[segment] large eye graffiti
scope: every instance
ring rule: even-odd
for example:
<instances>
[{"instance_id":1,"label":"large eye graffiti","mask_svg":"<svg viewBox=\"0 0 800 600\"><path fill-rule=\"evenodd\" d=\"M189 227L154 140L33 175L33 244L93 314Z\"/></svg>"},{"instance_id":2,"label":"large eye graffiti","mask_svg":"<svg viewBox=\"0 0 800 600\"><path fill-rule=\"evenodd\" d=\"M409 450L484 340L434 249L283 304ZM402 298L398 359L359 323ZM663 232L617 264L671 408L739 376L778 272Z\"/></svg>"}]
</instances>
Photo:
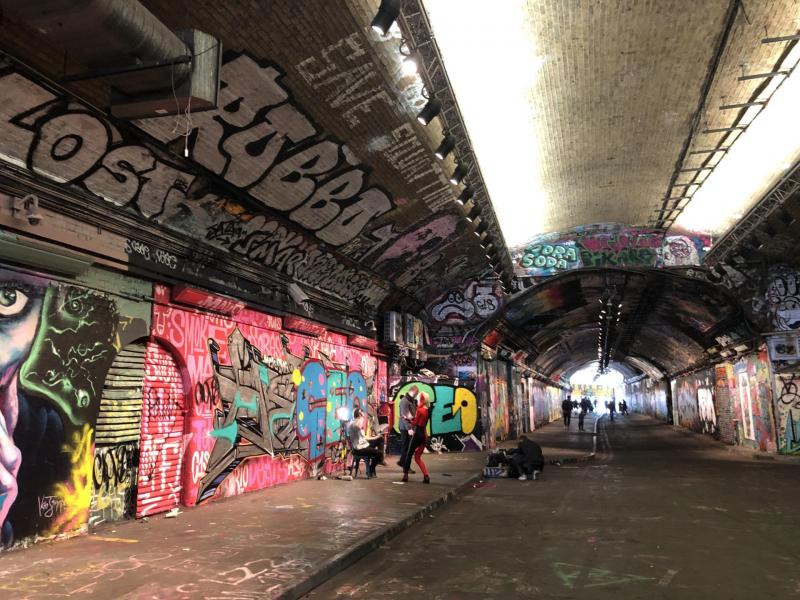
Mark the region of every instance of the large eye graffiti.
<instances>
[{"instance_id":1,"label":"large eye graffiti","mask_svg":"<svg viewBox=\"0 0 800 600\"><path fill-rule=\"evenodd\" d=\"M27 305L29 300L29 295L22 291L22 289L8 285L0 287L0 319L13 317L18 315L23 312Z\"/></svg>"}]
</instances>

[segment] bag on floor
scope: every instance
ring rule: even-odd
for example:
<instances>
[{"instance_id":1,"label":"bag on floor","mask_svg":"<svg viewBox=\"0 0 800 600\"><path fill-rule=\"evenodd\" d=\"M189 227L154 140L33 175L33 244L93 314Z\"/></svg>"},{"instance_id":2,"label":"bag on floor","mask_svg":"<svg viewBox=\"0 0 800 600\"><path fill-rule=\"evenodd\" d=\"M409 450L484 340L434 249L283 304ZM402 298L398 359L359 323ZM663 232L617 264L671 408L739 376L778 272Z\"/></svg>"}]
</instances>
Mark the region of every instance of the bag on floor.
<instances>
[{"instance_id":1,"label":"bag on floor","mask_svg":"<svg viewBox=\"0 0 800 600\"><path fill-rule=\"evenodd\" d=\"M483 473L484 478L503 478L508 477L508 468L505 466L485 466Z\"/></svg>"}]
</instances>

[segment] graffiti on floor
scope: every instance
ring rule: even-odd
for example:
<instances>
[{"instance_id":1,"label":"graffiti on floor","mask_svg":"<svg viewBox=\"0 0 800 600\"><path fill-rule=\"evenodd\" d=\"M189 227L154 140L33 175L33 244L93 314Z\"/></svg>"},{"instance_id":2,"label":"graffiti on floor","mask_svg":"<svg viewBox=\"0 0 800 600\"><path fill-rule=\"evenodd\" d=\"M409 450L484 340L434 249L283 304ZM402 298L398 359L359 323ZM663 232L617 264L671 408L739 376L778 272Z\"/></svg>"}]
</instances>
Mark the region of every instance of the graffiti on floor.
<instances>
[{"instance_id":1,"label":"graffiti on floor","mask_svg":"<svg viewBox=\"0 0 800 600\"><path fill-rule=\"evenodd\" d=\"M310 462L324 457L325 449L340 441L341 427L337 411L344 406L350 416L355 406L367 411L367 400L372 388L372 378L366 379L360 370L340 369L323 354L320 359L310 360L308 348L302 357L294 355L288 348L288 338L282 337L284 355L280 358L266 357L248 340L237 327L227 340L231 365L223 365L219 357L220 346L211 338L208 345L221 406L214 412L214 425L210 435L215 441L206 461L204 472L199 482L197 502L211 498L226 478L235 472L239 478L248 474L235 468L246 458L267 455L274 457L301 454ZM245 490L248 482L243 481L236 487Z\"/></svg>"},{"instance_id":2,"label":"graffiti on floor","mask_svg":"<svg viewBox=\"0 0 800 600\"><path fill-rule=\"evenodd\" d=\"M609 570L563 562L553 562L552 567L555 574L564 586L569 589L576 589L597 588L614 585L651 582L655 582L656 578L616 572Z\"/></svg>"}]
</instances>

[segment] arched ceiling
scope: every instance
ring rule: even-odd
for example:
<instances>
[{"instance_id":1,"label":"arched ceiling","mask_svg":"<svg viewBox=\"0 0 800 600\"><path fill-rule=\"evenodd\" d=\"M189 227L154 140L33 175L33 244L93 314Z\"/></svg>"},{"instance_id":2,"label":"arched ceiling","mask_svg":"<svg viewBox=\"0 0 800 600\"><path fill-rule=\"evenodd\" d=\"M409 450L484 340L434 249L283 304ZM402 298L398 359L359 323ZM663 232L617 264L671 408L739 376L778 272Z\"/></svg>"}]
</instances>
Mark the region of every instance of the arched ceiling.
<instances>
[{"instance_id":1,"label":"arched ceiling","mask_svg":"<svg viewBox=\"0 0 800 600\"><path fill-rule=\"evenodd\" d=\"M622 305L619 322L611 334L612 364L629 376L642 373L655 377L677 372L701 363L708 357L706 350L714 345L716 337L747 325L739 304L726 290L711 283L703 276L696 278L665 269L628 270L622 269L581 269L556 276L519 294L495 317L484 326L484 331L497 328L503 335L503 343L528 351L529 365L550 378L561 378L597 358L598 323L604 292L613 291Z\"/></svg>"},{"instance_id":2,"label":"arched ceiling","mask_svg":"<svg viewBox=\"0 0 800 600\"><path fill-rule=\"evenodd\" d=\"M775 71L791 42L763 43L761 39L795 34L800 23L799 0L744 1L732 0L629 0L590 2L555 0L528 0L491 2L442 0L408 0L416 12L421 4L429 11L433 32L442 52L506 239L513 248L531 235L609 220L662 227L668 224L668 216L686 204L675 199L691 196L723 154L707 151L719 145L730 146L742 132L734 126L769 80L757 75ZM491 110L497 98L502 98L502 110ZM733 212L728 202L718 210Z\"/></svg>"}]
</instances>

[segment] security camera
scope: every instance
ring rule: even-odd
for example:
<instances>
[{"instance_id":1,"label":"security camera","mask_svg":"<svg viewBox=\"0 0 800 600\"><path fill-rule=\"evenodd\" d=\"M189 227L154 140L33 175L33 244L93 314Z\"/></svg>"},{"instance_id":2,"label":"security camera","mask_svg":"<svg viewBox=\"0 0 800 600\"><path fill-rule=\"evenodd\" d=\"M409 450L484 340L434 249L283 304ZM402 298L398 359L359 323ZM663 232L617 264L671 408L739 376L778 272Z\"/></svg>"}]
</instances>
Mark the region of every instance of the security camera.
<instances>
[{"instance_id":1,"label":"security camera","mask_svg":"<svg viewBox=\"0 0 800 600\"><path fill-rule=\"evenodd\" d=\"M43 215L37 211L28 212L27 217L29 224L34 226L40 224L43 219Z\"/></svg>"},{"instance_id":2,"label":"security camera","mask_svg":"<svg viewBox=\"0 0 800 600\"><path fill-rule=\"evenodd\" d=\"M302 306L309 301L309 298L297 284L292 283L287 286L288 292L293 301L298 305Z\"/></svg>"},{"instance_id":3,"label":"security camera","mask_svg":"<svg viewBox=\"0 0 800 600\"><path fill-rule=\"evenodd\" d=\"M378 330L377 329L374 321L371 320L366 322L364 326L367 331L374 333Z\"/></svg>"},{"instance_id":4,"label":"security camera","mask_svg":"<svg viewBox=\"0 0 800 600\"><path fill-rule=\"evenodd\" d=\"M24 213L24 217L30 225L38 225L43 219L43 215L38 211L39 205L39 201L37 196L33 194L29 194L22 198L14 198L12 205L12 214L19 219L23 218L22 213Z\"/></svg>"}]
</instances>

